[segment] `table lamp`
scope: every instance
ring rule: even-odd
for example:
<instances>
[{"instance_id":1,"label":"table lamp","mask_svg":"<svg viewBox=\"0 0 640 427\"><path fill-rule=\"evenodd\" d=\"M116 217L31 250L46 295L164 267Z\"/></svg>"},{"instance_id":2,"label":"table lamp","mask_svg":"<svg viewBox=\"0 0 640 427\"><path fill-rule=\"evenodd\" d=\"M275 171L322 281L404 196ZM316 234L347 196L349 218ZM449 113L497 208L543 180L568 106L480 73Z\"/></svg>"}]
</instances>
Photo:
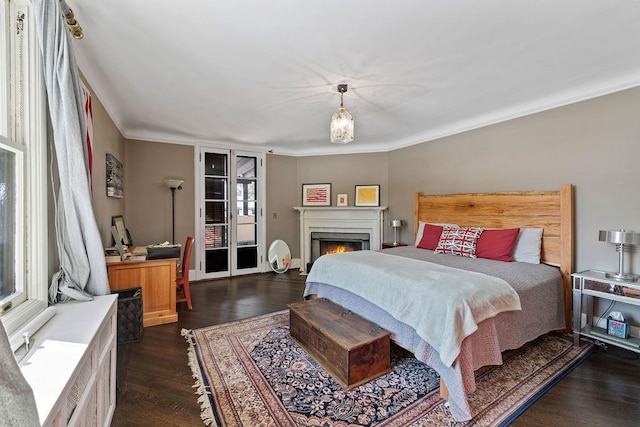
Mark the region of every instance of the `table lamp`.
<instances>
[{"instance_id":1,"label":"table lamp","mask_svg":"<svg viewBox=\"0 0 640 427\"><path fill-rule=\"evenodd\" d=\"M639 277L633 274L624 272L624 253L626 249L626 245L636 245L640 244L640 234L632 231L626 231L623 229L620 230L608 231L599 230L599 241L603 241L616 244L616 250L619 254L619 269L618 273L606 273L606 277L616 280L629 281L636 281Z\"/></svg>"},{"instance_id":2,"label":"table lamp","mask_svg":"<svg viewBox=\"0 0 640 427\"><path fill-rule=\"evenodd\" d=\"M397 245L398 243L398 230L402 225L402 220L397 219L393 219L390 224L391 226L394 230L394 238L393 245Z\"/></svg>"}]
</instances>

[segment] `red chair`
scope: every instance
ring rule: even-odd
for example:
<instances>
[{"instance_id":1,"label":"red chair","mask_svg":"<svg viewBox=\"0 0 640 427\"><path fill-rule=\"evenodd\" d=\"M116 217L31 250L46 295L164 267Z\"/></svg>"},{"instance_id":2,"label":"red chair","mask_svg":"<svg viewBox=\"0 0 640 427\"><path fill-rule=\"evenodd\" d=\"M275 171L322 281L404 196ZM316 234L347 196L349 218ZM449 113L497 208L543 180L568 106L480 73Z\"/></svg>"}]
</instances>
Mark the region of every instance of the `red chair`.
<instances>
[{"instance_id":1,"label":"red chair","mask_svg":"<svg viewBox=\"0 0 640 427\"><path fill-rule=\"evenodd\" d=\"M184 249L182 262L176 276L176 290L178 294L176 300L176 304L180 302L186 302L188 310L192 310L192 305L189 287L189 266L192 246L194 241L193 237L189 236L186 241Z\"/></svg>"}]
</instances>

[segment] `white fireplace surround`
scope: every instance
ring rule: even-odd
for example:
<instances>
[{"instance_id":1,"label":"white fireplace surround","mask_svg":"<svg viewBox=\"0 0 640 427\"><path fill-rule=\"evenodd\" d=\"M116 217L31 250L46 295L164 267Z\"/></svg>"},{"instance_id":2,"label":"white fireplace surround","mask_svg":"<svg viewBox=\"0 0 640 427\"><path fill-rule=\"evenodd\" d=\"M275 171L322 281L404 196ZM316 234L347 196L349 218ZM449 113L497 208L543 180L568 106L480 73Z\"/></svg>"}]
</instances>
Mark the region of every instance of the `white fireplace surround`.
<instances>
[{"instance_id":1,"label":"white fireplace surround","mask_svg":"<svg viewBox=\"0 0 640 427\"><path fill-rule=\"evenodd\" d=\"M300 274L306 274L307 265L310 261L311 251L311 232L337 232L368 233L370 237L370 250L381 250L384 220L383 212L387 209L386 205L376 207L294 207L300 214Z\"/></svg>"}]
</instances>

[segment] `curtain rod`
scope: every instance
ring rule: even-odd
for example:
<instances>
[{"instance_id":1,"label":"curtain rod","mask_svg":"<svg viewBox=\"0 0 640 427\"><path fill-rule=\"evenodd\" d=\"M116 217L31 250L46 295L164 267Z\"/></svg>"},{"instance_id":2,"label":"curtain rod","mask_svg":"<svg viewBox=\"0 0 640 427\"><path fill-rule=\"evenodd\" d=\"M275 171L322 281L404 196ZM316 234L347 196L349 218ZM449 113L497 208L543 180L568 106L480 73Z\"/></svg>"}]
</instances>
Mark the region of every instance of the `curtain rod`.
<instances>
[{"instance_id":1,"label":"curtain rod","mask_svg":"<svg viewBox=\"0 0 640 427\"><path fill-rule=\"evenodd\" d=\"M60 0L60 3L63 9L63 11L69 30L71 33L73 38L78 39L83 39L83 31L80 25L76 19L73 10L68 6L64 0Z\"/></svg>"}]
</instances>

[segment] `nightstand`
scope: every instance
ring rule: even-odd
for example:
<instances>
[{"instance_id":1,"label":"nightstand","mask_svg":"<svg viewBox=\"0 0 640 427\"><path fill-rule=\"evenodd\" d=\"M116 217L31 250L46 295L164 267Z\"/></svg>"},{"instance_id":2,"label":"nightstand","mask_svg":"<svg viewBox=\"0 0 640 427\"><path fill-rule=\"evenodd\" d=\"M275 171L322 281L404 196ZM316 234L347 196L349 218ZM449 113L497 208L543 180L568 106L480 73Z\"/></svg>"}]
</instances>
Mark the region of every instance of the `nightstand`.
<instances>
[{"instance_id":1,"label":"nightstand","mask_svg":"<svg viewBox=\"0 0 640 427\"><path fill-rule=\"evenodd\" d=\"M573 282L573 322L574 344L578 347L580 335L581 335L623 348L640 353L640 339L635 337L623 338L608 334L606 329L593 325L593 302L595 298L611 301L615 301L640 307L640 282L623 281L607 278L605 272L592 270L582 272L572 274ZM586 325L581 328L581 323L583 312L586 316Z\"/></svg>"},{"instance_id":2,"label":"nightstand","mask_svg":"<svg viewBox=\"0 0 640 427\"><path fill-rule=\"evenodd\" d=\"M408 246L408 244L404 243L399 243L385 242L383 243L382 244L382 249L392 248L397 247Z\"/></svg>"}]
</instances>

